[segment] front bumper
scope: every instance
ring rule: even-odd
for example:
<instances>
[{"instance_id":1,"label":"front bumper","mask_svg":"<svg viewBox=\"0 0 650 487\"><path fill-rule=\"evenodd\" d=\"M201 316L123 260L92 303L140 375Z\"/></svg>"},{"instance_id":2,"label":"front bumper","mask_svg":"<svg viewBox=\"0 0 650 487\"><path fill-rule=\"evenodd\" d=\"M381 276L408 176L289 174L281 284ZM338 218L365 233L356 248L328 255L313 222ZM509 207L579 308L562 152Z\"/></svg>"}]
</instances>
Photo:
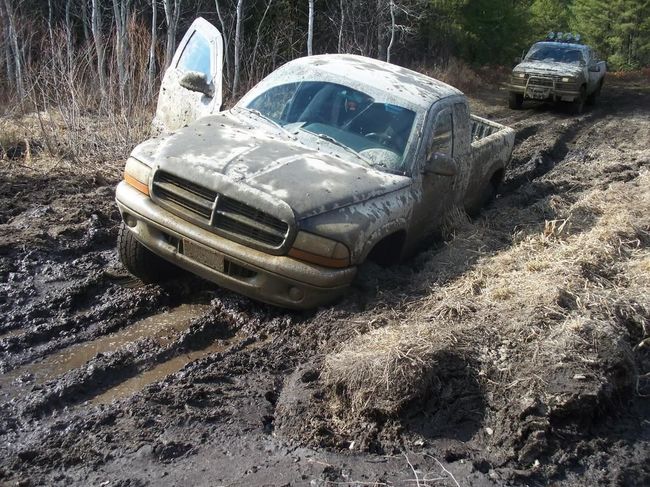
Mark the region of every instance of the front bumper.
<instances>
[{"instance_id":1,"label":"front bumper","mask_svg":"<svg viewBox=\"0 0 650 487\"><path fill-rule=\"evenodd\" d=\"M512 93L522 94L525 99L530 99L542 101L548 100L555 101L572 101L580 96L580 92L579 87L571 88L548 87L548 96L539 97L531 96L530 87L527 91L527 86L518 84L506 83L505 88Z\"/></svg>"},{"instance_id":2,"label":"front bumper","mask_svg":"<svg viewBox=\"0 0 650 487\"><path fill-rule=\"evenodd\" d=\"M286 256L274 256L248 247L224 238L188 222L153 203L150 198L122 181L116 189L116 201L123 218L138 240L153 252L180 267L227 288L257 300L284 307L299 309L313 308L330 301L342 294L356 275L356 267L341 269L330 269L299 261ZM192 248L191 258L188 254L187 248Z\"/></svg>"}]
</instances>

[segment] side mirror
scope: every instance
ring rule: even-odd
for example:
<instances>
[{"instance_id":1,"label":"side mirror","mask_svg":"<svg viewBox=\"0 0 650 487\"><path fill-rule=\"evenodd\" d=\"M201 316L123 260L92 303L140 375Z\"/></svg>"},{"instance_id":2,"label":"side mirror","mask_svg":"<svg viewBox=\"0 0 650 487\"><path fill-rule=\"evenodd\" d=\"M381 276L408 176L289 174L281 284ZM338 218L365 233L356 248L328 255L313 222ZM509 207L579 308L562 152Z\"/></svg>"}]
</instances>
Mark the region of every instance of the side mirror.
<instances>
[{"instance_id":1,"label":"side mirror","mask_svg":"<svg viewBox=\"0 0 650 487\"><path fill-rule=\"evenodd\" d=\"M423 169L423 174L434 174L444 176L455 176L458 171L457 165L452 157L446 154L434 153L426 162Z\"/></svg>"},{"instance_id":2,"label":"side mirror","mask_svg":"<svg viewBox=\"0 0 650 487\"><path fill-rule=\"evenodd\" d=\"M521 62L522 58L518 56L513 59L514 64L519 64Z\"/></svg>"},{"instance_id":3,"label":"side mirror","mask_svg":"<svg viewBox=\"0 0 650 487\"><path fill-rule=\"evenodd\" d=\"M179 85L188 90L201 93L209 97L213 97L213 89L208 82L206 74L194 71L187 71L179 80Z\"/></svg>"},{"instance_id":4,"label":"side mirror","mask_svg":"<svg viewBox=\"0 0 650 487\"><path fill-rule=\"evenodd\" d=\"M588 70L590 71L588 72L599 72L600 70L598 64L593 64L595 65L590 66Z\"/></svg>"}]
</instances>

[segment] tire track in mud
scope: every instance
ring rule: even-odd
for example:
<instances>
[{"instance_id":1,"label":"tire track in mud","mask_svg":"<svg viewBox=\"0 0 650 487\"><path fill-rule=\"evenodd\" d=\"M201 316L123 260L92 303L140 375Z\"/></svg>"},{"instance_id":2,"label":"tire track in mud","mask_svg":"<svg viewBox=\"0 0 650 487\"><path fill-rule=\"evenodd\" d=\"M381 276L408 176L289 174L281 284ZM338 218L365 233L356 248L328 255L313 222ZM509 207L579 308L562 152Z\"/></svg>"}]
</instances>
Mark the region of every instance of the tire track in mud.
<instances>
[{"instance_id":1,"label":"tire track in mud","mask_svg":"<svg viewBox=\"0 0 650 487\"><path fill-rule=\"evenodd\" d=\"M148 317L107 335L102 335L94 340L77 343L56 353L47 356L42 360L18 368L0 378L0 390L3 396L15 403L20 398L22 412L31 416L45 414L57 409L93 399L91 404L103 404L126 397L139 391L148 385L180 370L189 363L211 354L232 352L251 345L257 339L238 333L241 323L240 317L226 310L217 303L207 304L184 304L159 314Z\"/></svg>"}]
</instances>

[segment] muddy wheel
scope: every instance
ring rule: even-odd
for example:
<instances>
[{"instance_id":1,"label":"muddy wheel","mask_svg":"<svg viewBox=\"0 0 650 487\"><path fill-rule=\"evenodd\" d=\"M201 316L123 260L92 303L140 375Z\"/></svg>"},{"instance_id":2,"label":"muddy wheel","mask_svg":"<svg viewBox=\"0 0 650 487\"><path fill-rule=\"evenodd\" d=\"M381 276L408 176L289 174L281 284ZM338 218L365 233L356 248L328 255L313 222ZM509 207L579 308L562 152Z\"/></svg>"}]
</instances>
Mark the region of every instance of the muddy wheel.
<instances>
[{"instance_id":1,"label":"muddy wheel","mask_svg":"<svg viewBox=\"0 0 650 487\"><path fill-rule=\"evenodd\" d=\"M595 91L587 97L586 102L589 105L595 105L597 99L600 95L602 87L602 80Z\"/></svg>"},{"instance_id":2,"label":"muddy wheel","mask_svg":"<svg viewBox=\"0 0 650 487\"><path fill-rule=\"evenodd\" d=\"M581 88L579 97L572 102L570 106L570 113L574 115L580 115L583 111L586 99L586 90L584 86Z\"/></svg>"},{"instance_id":3,"label":"muddy wheel","mask_svg":"<svg viewBox=\"0 0 650 487\"><path fill-rule=\"evenodd\" d=\"M521 109L523 102L523 95L521 94L510 92L509 95L509 108L512 109Z\"/></svg>"},{"instance_id":4,"label":"muddy wheel","mask_svg":"<svg viewBox=\"0 0 650 487\"><path fill-rule=\"evenodd\" d=\"M117 242L117 247L120 260L126 269L132 274L146 283L154 283L162 281L172 276L178 272L178 268L172 264L153 253L138 241L133 234L123 222L119 230Z\"/></svg>"}]
</instances>

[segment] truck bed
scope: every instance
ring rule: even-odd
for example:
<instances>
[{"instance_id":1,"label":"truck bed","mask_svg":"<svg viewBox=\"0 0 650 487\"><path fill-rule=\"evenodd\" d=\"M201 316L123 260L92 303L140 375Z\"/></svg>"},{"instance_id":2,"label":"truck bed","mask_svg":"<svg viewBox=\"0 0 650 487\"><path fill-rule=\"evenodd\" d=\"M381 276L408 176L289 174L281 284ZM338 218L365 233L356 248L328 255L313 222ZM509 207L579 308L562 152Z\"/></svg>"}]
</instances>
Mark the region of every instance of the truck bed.
<instances>
[{"instance_id":1,"label":"truck bed","mask_svg":"<svg viewBox=\"0 0 650 487\"><path fill-rule=\"evenodd\" d=\"M487 198L487 194L492 190L489 185L496 187L500 182L510 158L514 145L515 131L503 125L472 114L470 120L471 142L471 166L467 172L467 178L464 206L469 212L474 212L483 204L483 200Z\"/></svg>"}]
</instances>

